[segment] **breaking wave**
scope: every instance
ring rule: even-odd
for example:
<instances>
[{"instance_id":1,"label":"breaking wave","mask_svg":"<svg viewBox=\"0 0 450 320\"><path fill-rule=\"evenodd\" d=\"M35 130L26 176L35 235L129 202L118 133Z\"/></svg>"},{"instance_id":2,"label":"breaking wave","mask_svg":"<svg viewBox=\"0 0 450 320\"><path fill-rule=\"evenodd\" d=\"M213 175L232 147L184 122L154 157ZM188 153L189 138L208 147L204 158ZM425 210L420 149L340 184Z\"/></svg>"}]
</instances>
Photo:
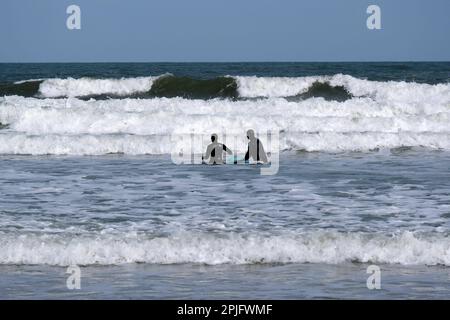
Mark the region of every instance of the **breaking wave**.
<instances>
[{"instance_id":1,"label":"breaking wave","mask_svg":"<svg viewBox=\"0 0 450 320\"><path fill-rule=\"evenodd\" d=\"M152 237L134 234L125 234L89 236L23 234L19 236L0 234L0 264L42 264L66 266L71 264L86 265L100 264L111 265L130 263L172 264L189 263L213 265L222 264L306 263L316 263L337 264L349 262L413 265L450 265L450 238L442 234L432 235L424 235L408 232L391 235L360 233L342 233L334 231L315 231L302 234L266 235L257 234L249 235L235 234L219 235L186 232L164 237Z\"/></svg>"},{"instance_id":2,"label":"breaking wave","mask_svg":"<svg viewBox=\"0 0 450 320\"><path fill-rule=\"evenodd\" d=\"M15 95L27 97L48 98L80 97L97 98L127 98L179 97L193 99L233 98L292 97L299 96L304 99L315 97L328 100L343 101L356 97L371 97L378 100L382 99L392 101L416 101L428 97L434 97L433 99L449 95L450 84L439 84L433 85L410 82L383 82L364 80L341 74L330 76L317 76L290 78L286 77L248 77L239 76L235 77L227 76L208 79L195 79L187 77L179 77L169 74L159 76L115 79L75 78L30 80L0 84L0 96L6 96Z\"/></svg>"},{"instance_id":3,"label":"breaking wave","mask_svg":"<svg viewBox=\"0 0 450 320\"><path fill-rule=\"evenodd\" d=\"M263 135L260 139L265 143L264 133L271 131L280 132L280 150L331 151L361 151L389 148L415 147L450 150L450 84L433 85L401 82L380 82L364 80L344 75L291 78L225 77L206 80L199 80L165 75L160 77L107 80L91 79L56 79L19 82L15 84L28 92L28 96L10 95L0 98L0 154L68 154L81 155L115 153L138 154L166 154L174 151L170 142L171 135L195 133L202 136L207 144L211 132L233 135L237 140L235 150L240 152L246 149L245 131L250 128ZM110 92L121 95L120 99L82 99L75 96L87 96L104 95ZM41 97L29 97L31 91L37 88ZM200 143L194 147L194 152L204 152Z\"/></svg>"},{"instance_id":4,"label":"breaking wave","mask_svg":"<svg viewBox=\"0 0 450 320\"><path fill-rule=\"evenodd\" d=\"M152 87L153 81L156 77L140 77L136 78L108 79L95 79L87 78L75 79L71 78L65 79L48 79L43 81L40 85L37 94L38 96L47 98L64 97L77 97L103 95L110 94L116 96L124 96L136 94L149 91Z\"/></svg>"}]
</instances>

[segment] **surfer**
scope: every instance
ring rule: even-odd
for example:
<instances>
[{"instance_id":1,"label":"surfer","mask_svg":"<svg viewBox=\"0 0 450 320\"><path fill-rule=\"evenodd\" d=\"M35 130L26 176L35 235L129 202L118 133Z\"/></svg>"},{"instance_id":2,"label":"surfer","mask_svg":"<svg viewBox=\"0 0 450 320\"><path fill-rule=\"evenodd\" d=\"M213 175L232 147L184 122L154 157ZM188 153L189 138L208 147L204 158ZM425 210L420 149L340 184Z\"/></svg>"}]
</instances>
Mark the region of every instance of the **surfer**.
<instances>
[{"instance_id":1,"label":"surfer","mask_svg":"<svg viewBox=\"0 0 450 320\"><path fill-rule=\"evenodd\" d=\"M212 143L208 145L205 156L201 158L204 160L210 159L208 164L222 164L224 163L223 158L223 153L224 151L231 155L233 154L232 151L223 144L218 142L218 136L217 134L213 134L212 133L211 138Z\"/></svg>"},{"instance_id":2,"label":"surfer","mask_svg":"<svg viewBox=\"0 0 450 320\"><path fill-rule=\"evenodd\" d=\"M245 156L245 162L247 163L251 157L254 161L265 163L269 162L263 146L263 145L258 138L255 137L255 132L251 129L247 131L247 138L249 139L248 148L248 149Z\"/></svg>"}]
</instances>

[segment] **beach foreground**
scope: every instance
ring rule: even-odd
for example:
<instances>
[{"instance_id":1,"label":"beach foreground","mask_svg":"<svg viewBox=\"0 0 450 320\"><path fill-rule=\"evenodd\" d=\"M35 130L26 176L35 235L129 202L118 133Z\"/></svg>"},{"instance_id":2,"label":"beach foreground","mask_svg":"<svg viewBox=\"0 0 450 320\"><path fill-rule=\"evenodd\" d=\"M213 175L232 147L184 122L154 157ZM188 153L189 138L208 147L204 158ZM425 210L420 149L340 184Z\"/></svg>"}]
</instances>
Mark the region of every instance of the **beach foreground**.
<instances>
[{"instance_id":1,"label":"beach foreground","mask_svg":"<svg viewBox=\"0 0 450 320\"><path fill-rule=\"evenodd\" d=\"M81 268L82 280L80 290L68 290L66 286L66 268L47 266L0 266L0 286L2 290L2 299L189 299L356 299L449 299L449 268L441 267L382 265L382 290L368 290L366 284L367 276L366 272L367 264L348 264L338 265L311 264L267 265L221 265L217 266L187 265L161 265L135 264L119 266L89 266Z\"/></svg>"},{"instance_id":2,"label":"beach foreground","mask_svg":"<svg viewBox=\"0 0 450 320\"><path fill-rule=\"evenodd\" d=\"M1 156L2 229L0 233L1 293L2 298L179 298L193 299L220 298L360 298L367 299L390 298L444 298L449 296L449 253L448 220L450 180L448 169L450 153L437 151L393 150L363 153L328 154L318 153L285 153L281 155L279 174L267 177L261 176L257 166L230 165L218 166L173 164L168 156L125 156L61 157L49 156L35 157ZM81 269L81 290L69 290L66 286L68 265L78 265ZM374 264L381 268L381 290L369 290L366 285L368 266Z\"/></svg>"}]
</instances>

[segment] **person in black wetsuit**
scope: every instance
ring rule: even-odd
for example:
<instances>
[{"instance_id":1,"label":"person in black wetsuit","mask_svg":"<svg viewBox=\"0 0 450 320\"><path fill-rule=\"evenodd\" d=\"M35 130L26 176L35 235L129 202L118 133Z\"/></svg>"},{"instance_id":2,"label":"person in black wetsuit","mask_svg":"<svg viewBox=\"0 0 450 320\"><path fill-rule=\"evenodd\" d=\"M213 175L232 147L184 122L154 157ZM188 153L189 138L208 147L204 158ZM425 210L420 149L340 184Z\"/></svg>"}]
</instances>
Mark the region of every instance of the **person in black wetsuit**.
<instances>
[{"instance_id":1,"label":"person in black wetsuit","mask_svg":"<svg viewBox=\"0 0 450 320\"><path fill-rule=\"evenodd\" d=\"M208 164L224 164L223 157L223 153L224 151L231 155L233 154L232 151L223 144L218 142L218 138L217 134L213 134L212 133L211 138L212 143L208 145L205 156L201 158L203 159L201 160L206 160L210 159Z\"/></svg>"},{"instance_id":2,"label":"person in black wetsuit","mask_svg":"<svg viewBox=\"0 0 450 320\"><path fill-rule=\"evenodd\" d=\"M257 162L267 163L268 159L264 149L263 145L258 138L255 137L255 132L251 129L247 131L247 138L249 139L248 148L248 149L245 156L245 162L248 162L250 158Z\"/></svg>"}]
</instances>

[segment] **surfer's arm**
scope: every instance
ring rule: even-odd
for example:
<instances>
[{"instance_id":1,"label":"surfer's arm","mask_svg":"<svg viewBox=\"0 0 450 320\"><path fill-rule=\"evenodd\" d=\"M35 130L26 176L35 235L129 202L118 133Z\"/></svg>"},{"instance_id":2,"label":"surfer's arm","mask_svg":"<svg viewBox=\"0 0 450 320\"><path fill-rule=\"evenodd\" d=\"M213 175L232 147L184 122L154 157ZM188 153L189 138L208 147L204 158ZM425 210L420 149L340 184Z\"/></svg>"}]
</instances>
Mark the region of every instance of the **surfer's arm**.
<instances>
[{"instance_id":1,"label":"surfer's arm","mask_svg":"<svg viewBox=\"0 0 450 320\"><path fill-rule=\"evenodd\" d=\"M231 150L230 149L226 147L227 146L223 144L223 150L227 152L227 154L232 155L233 154Z\"/></svg>"},{"instance_id":2,"label":"surfer's arm","mask_svg":"<svg viewBox=\"0 0 450 320\"><path fill-rule=\"evenodd\" d=\"M248 162L249 160L249 146L245 155L245 159L244 157L245 162Z\"/></svg>"},{"instance_id":3,"label":"surfer's arm","mask_svg":"<svg viewBox=\"0 0 450 320\"><path fill-rule=\"evenodd\" d=\"M202 160L206 160L210 158L212 146L211 148L210 144L207 148L206 152L204 156L202 156Z\"/></svg>"}]
</instances>

